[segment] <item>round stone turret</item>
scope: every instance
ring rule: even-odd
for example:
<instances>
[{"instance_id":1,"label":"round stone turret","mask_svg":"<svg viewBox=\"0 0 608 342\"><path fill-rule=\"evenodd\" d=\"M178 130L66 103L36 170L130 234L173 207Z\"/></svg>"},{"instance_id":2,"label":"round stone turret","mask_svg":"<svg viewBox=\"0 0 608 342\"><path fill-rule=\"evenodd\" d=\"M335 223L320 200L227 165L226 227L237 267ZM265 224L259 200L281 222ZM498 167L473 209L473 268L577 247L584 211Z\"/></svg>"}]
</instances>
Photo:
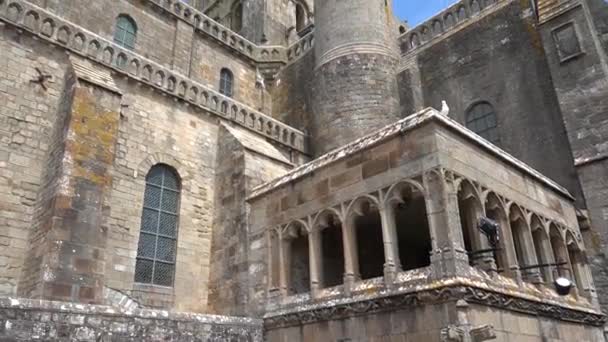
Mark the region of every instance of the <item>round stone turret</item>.
<instances>
[{"instance_id":1,"label":"round stone turret","mask_svg":"<svg viewBox=\"0 0 608 342\"><path fill-rule=\"evenodd\" d=\"M313 129L313 147L316 155L322 154L352 141L399 119L399 103L395 71L398 59L391 4L392 0L315 0L315 62L314 79L312 83Z\"/></svg>"}]
</instances>

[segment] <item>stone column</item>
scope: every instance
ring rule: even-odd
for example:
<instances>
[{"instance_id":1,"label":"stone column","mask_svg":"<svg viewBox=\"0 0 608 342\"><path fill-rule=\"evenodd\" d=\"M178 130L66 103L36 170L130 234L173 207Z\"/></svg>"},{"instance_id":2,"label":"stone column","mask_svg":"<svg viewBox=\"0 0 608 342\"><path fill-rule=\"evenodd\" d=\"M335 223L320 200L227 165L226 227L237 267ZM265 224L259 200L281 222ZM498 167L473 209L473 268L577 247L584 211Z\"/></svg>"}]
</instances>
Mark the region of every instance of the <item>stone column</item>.
<instances>
[{"instance_id":1,"label":"stone column","mask_svg":"<svg viewBox=\"0 0 608 342\"><path fill-rule=\"evenodd\" d=\"M321 257L320 232L319 230L315 230L308 235L309 241L309 263L310 279L311 297L316 298L322 285L323 281L321 273L322 268L321 261Z\"/></svg>"},{"instance_id":2,"label":"stone column","mask_svg":"<svg viewBox=\"0 0 608 342\"><path fill-rule=\"evenodd\" d=\"M522 245L524 248L524 257L529 265L538 265L537 257L535 251L535 247L533 243L533 238L529 224L530 223L525 222L525 235L524 240ZM527 281L534 283L542 283L542 277L538 268L532 268L526 270L522 272L522 278Z\"/></svg>"},{"instance_id":3,"label":"stone column","mask_svg":"<svg viewBox=\"0 0 608 342\"><path fill-rule=\"evenodd\" d=\"M505 270L506 275L521 282L521 272L519 271L519 267L516 254L510 222L504 215L501 215L498 221L501 228L502 240L500 248L503 248L506 264L503 266Z\"/></svg>"},{"instance_id":4,"label":"stone column","mask_svg":"<svg viewBox=\"0 0 608 342\"><path fill-rule=\"evenodd\" d=\"M279 243L279 258L280 279L279 286L281 290L281 295L285 296L289 295L290 290L289 287L291 283L291 271L290 267L291 263L291 241L281 236Z\"/></svg>"},{"instance_id":5,"label":"stone column","mask_svg":"<svg viewBox=\"0 0 608 342\"><path fill-rule=\"evenodd\" d=\"M359 263L357 249L357 239L356 232L354 229L354 220L352 217L344 220L342 227L344 257L344 272L344 285L345 293L348 295L354 286L355 282L360 279L359 270Z\"/></svg>"},{"instance_id":6,"label":"stone column","mask_svg":"<svg viewBox=\"0 0 608 342\"><path fill-rule=\"evenodd\" d=\"M468 230L473 243L473 253L490 249L490 245L486 236L480 232L477 226L483 216L483 210L478 202L473 205L468 207L465 213L467 222L469 226L464 228ZM495 272L496 268L494 257L492 252L484 252L469 256L473 261L474 266L487 272Z\"/></svg>"},{"instance_id":7,"label":"stone column","mask_svg":"<svg viewBox=\"0 0 608 342\"><path fill-rule=\"evenodd\" d=\"M395 217L394 211L392 205L389 203L385 203L385 205L379 210L381 219L385 259L384 270L384 279L386 284L392 284L398 271L399 271L401 267L399 257L399 252L397 242L397 237Z\"/></svg>"},{"instance_id":8,"label":"stone column","mask_svg":"<svg viewBox=\"0 0 608 342\"><path fill-rule=\"evenodd\" d=\"M456 188L451 175L446 175L442 169L436 169L425 172L424 177L424 183L426 194L425 198L428 218L433 245L433 249L431 257L432 277L436 279L460 275L467 274L469 269L468 258L465 247L459 217L457 193Z\"/></svg>"}]
</instances>

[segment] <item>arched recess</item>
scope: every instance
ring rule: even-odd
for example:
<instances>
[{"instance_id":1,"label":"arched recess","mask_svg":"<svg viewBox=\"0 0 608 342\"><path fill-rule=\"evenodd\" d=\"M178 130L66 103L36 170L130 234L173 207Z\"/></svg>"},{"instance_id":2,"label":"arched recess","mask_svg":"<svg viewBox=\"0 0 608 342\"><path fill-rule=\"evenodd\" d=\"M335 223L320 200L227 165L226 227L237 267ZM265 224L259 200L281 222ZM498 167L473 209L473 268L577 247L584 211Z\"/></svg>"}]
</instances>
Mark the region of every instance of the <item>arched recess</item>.
<instances>
[{"instance_id":1,"label":"arched recess","mask_svg":"<svg viewBox=\"0 0 608 342\"><path fill-rule=\"evenodd\" d=\"M566 238L567 247L570 265L573 272L572 278L578 290L578 294L584 293L588 293L590 285L590 282L586 257L583 251L580 247L576 239L572 233L568 231Z\"/></svg>"},{"instance_id":2,"label":"arched recess","mask_svg":"<svg viewBox=\"0 0 608 342\"><path fill-rule=\"evenodd\" d=\"M389 211L386 215L391 215L393 220L396 232L397 259L395 264L403 270L410 270L430 266L430 256L432 249L432 242L430 229L428 220L425 197L422 186L412 181L397 183L389 190L387 207Z\"/></svg>"},{"instance_id":3,"label":"arched recess","mask_svg":"<svg viewBox=\"0 0 608 342\"><path fill-rule=\"evenodd\" d=\"M551 244L543 223L537 215L532 215L530 227L531 227L533 239L534 247L538 263L541 265L548 265L554 263L555 259L552 250ZM539 269L544 282L548 284L553 281L553 267L549 266L541 266Z\"/></svg>"},{"instance_id":4,"label":"arched recess","mask_svg":"<svg viewBox=\"0 0 608 342\"><path fill-rule=\"evenodd\" d=\"M342 223L338 214L332 210L325 210L318 215L315 221L313 231L315 242L315 255L319 255L316 260L318 272L318 285L322 288L330 287L339 285L343 283L344 275L344 251L342 227Z\"/></svg>"},{"instance_id":5,"label":"arched recess","mask_svg":"<svg viewBox=\"0 0 608 342\"><path fill-rule=\"evenodd\" d=\"M296 1L295 6L295 16L296 22L295 24L296 32L300 32L305 29L308 25L308 21L309 13L310 13L306 4L304 1L300 0L301 1Z\"/></svg>"},{"instance_id":6,"label":"arched recess","mask_svg":"<svg viewBox=\"0 0 608 342\"><path fill-rule=\"evenodd\" d=\"M549 234L552 252L554 256L555 263L556 263L560 266L555 266L555 276L566 277L571 277L571 268L570 268L568 252L565 241L563 237L559 228L552 222L549 227ZM560 264L565 264L563 265L559 265Z\"/></svg>"},{"instance_id":7,"label":"arched recess","mask_svg":"<svg viewBox=\"0 0 608 342\"><path fill-rule=\"evenodd\" d=\"M495 193L491 192L485 196L485 203L486 217L487 217L495 221L499 226L499 244L496 246L497 250L494 254L497 268L500 272L512 276L511 270L517 267L517 261L510 227L504 203Z\"/></svg>"},{"instance_id":8,"label":"arched recess","mask_svg":"<svg viewBox=\"0 0 608 342\"><path fill-rule=\"evenodd\" d=\"M519 267L520 269L529 266L533 266L537 264L534 246L530 229L523 211L519 206L512 204L509 211L509 217L512 234ZM538 274L538 269L530 269L523 272L527 278L533 278L530 274Z\"/></svg>"},{"instance_id":9,"label":"arched recess","mask_svg":"<svg viewBox=\"0 0 608 342\"><path fill-rule=\"evenodd\" d=\"M269 266L268 264L269 289L274 290L278 290L281 285L280 250L280 243L279 230L274 228L268 230L268 252Z\"/></svg>"},{"instance_id":10,"label":"arched recess","mask_svg":"<svg viewBox=\"0 0 608 342\"><path fill-rule=\"evenodd\" d=\"M355 249L347 258L352 257L352 270L354 278L369 279L382 276L384 267L385 260L382 225L377 199L368 196L364 196L351 203L348 210L346 228L348 230L346 236L349 246ZM351 271L347 263L346 271L347 275Z\"/></svg>"},{"instance_id":11,"label":"arched recess","mask_svg":"<svg viewBox=\"0 0 608 342\"><path fill-rule=\"evenodd\" d=\"M470 264L474 266L482 264L485 253L477 254L477 252L488 248L487 238L482 236L478 228L479 221L483 214L483 210L479 196L477 191L473 184L464 179L460 184L458 194L458 203L460 219L465 247L469 255Z\"/></svg>"},{"instance_id":12,"label":"arched recess","mask_svg":"<svg viewBox=\"0 0 608 342\"><path fill-rule=\"evenodd\" d=\"M241 0L235 0L231 6L230 15L230 26L231 30L238 33L242 30L243 26L243 5Z\"/></svg>"},{"instance_id":13,"label":"arched recess","mask_svg":"<svg viewBox=\"0 0 608 342\"><path fill-rule=\"evenodd\" d=\"M310 274L309 241L307 229L303 223L299 221L295 221L286 226L282 234L283 252L282 269L284 273L286 289L286 293L291 295L296 294L310 292Z\"/></svg>"}]
</instances>

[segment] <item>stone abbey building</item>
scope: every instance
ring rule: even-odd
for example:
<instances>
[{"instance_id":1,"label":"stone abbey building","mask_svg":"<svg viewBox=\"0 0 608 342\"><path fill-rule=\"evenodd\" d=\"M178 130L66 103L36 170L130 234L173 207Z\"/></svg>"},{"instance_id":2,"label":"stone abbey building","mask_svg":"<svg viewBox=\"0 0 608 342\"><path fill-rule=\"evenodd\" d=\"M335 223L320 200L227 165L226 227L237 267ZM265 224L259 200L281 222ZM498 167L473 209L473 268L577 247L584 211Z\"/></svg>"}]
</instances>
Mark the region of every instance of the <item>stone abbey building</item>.
<instances>
[{"instance_id":1,"label":"stone abbey building","mask_svg":"<svg viewBox=\"0 0 608 342\"><path fill-rule=\"evenodd\" d=\"M388 341L445 342L605 342L603 308L608 306L608 5L605 0L461 0L414 28L394 18L391 0L0 0L0 341L234 341L305 342ZM567 293L555 280L569 279L573 285Z\"/></svg>"}]
</instances>

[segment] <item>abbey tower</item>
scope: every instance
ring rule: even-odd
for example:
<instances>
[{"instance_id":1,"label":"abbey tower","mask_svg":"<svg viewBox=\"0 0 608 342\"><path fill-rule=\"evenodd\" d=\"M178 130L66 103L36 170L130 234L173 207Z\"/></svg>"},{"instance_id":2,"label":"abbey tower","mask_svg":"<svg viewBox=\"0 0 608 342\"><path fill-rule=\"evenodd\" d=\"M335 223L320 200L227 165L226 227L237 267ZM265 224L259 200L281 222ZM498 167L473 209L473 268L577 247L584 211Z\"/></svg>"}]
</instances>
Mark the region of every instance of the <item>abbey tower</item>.
<instances>
[{"instance_id":1,"label":"abbey tower","mask_svg":"<svg viewBox=\"0 0 608 342\"><path fill-rule=\"evenodd\" d=\"M398 61L391 4L384 0L369 1L363 0L352 1L318 0L315 4L315 49L314 79L312 87L313 109L314 117L315 153L320 154L340 146L356 137L361 136L394 121L399 118L399 103L395 73Z\"/></svg>"}]
</instances>

